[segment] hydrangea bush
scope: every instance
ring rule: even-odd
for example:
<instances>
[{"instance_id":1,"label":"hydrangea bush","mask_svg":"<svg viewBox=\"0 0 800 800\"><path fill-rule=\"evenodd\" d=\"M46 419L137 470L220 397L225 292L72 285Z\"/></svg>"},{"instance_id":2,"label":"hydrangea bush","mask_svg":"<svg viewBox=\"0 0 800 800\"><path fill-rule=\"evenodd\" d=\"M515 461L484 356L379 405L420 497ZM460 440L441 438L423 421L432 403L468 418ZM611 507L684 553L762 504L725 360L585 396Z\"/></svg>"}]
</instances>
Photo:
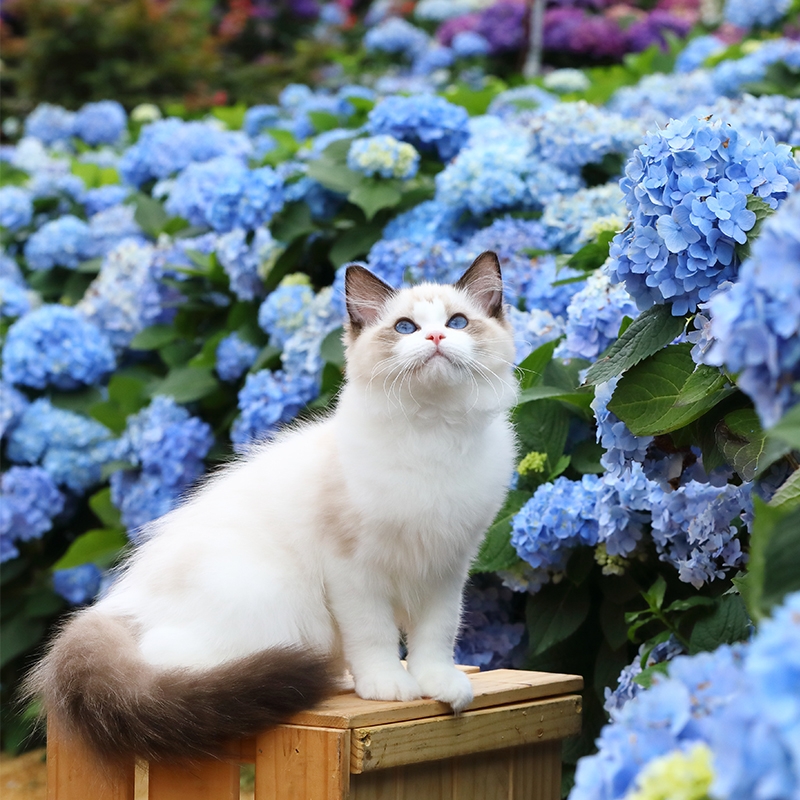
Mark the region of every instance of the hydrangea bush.
<instances>
[{"instance_id":1,"label":"hydrangea bush","mask_svg":"<svg viewBox=\"0 0 800 800\"><path fill-rule=\"evenodd\" d=\"M521 8L507 2L468 26L454 17L448 36L375 14L368 42L369 59L399 58L399 67L364 87L330 75L327 89L289 84L274 104L222 109L204 118L127 119L116 104L94 103L76 111L41 105L25 122L20 139L2 147L0 302L2 313L0 576L5 594L3 692L11 692L31 655L61 612L95 598L153 519L168 511L205 473L290 423L331 406L343 377L344 268L357 260L394 285L454 280L477 254L491 248L500 257L517 358L520 400L513 412L521 451L507 500L474 563L457 658L483 667L514 666L582 673L586 679L585 735L566 749L568 763L591 751L597 734L599 753L580 763L575 797L656 797L660 780L680 766L697 797L746 797L756 783L794 787L787 761L762 760L747 770L724 766L763 729L783 748L794 734L792 715L778 713L786 678L773 653L795 646L764 619L797 614L800 426L800 267L796 100L744 94L749 81L770 81L776 63L793 70L800 61L796 42L777 38L709 66L718 42L694 47L677 72L620 87L620 69L561 75L514 89L481 72L479 59L515 48L507 24ZM724 698L693 694L714 664ZM10 742L24 727L8 718ZM654 51L629 64L653 66Z\"/></svg>"}]
</instances>

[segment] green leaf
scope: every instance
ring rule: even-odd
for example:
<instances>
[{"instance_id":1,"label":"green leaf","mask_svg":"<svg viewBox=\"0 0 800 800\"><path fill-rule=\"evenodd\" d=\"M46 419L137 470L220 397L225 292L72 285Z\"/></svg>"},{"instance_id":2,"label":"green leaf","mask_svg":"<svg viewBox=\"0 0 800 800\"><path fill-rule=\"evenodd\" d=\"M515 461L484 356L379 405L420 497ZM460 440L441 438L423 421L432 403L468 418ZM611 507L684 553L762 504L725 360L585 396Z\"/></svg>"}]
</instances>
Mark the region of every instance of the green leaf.
<instances>
[{"instance_id":1,"label":"green leaf","mask_svg":"<svg viewBox=\"0 0 800 800\"><path fill-rule=\"evenodd\" d=\"M348 230L340 236L331 248L329 256L334 267L338 267L359 257L366 256L371 247L381 238L383 226L375 223L360 225Z\"/></svg>"},{"instance_id":2,"label":"green leaf","mask_svg":"<svg viewBox=\"0 0 800 800\"><path fill-rule=\"evenodd\" d=\"M629 370L620 380L608 406L609 410L626 423L631 432L638 436L659 435L682 427L700 416L730 393L725 388L726 379L717 368L694 364L691 355L691 344L683 344L667 347Z\"/></svg>"},{"instance_id":3,"label":"green leaf","mask_svg":"<svg viewBox=\"0 0 800 800\"><path fill-rule=\"evenodd\" d=\"M740 409L726 415L715 427L715 437L717 446L744 481L752 481L758 471L760 459L764 452L766 444L765 436L756 413L753 409Z\"/></svg>"},{"instance_id":4,"label":"green leaf","mask_svg":"<svg viewBox=\"0 0 800 800\"><path fill-rule=\"evenodd\" d=\"M178 333L172 325L156 324L145 329L136 334L129 345L131 349L138 350L156 350L173 341L178 338Z\"/></svg>"},{"instance_id":5,"label":"green leaf","mask_svg":"<svg viewBox=\"0 0 800 800\"><path fill-rule=\"evenodd\" d=\"M596 240L585 245L569 258L567 262L568 267L584 272L593 272L601 267L608 257L611 242L615 235L614 231L603 231L598 236Z\"/></svg>"},{"instance_id":6,"label":"green leaf","mask_svg":"<svg viewBox=\"0 0 800 800\"><path fill-rule=\"evenodd\" d=\"M565 392L561 388L549 386L537 385L522 390L519 395L518 404L523 404L549 398L549 399L558 400L578 407L585 410L590 409L590 404L593 398L593 393L584 391L572 392Z\"/></svg>"},{"instance_id":7,"label":"green leaf","mask_svg":"<svg viewBox=\"0 0 800 800\"><path fill-rule=\"evenodd\" d=\"M334 114L321 111L309 111L308 116L317 132L323 132L331 130L339 126L339 118Z\"/></svg>"},{"instance_id":8,"label":"green leaf","mask_svg":"<svg viewBox=\"0 0 800 800\"><path fill-rule=\"evenodd\" d=\"M788 510L800 505L800 469L795 469L779 488L775 493L769 502L769 506L778 507Z\"/></svg>"},{"instance_id":9,"label":"green leaf","mask_svg":"<svg viewBox=\"0 0 800 800\"><path fill-rule=\"evenodd\" d=\"M661 610L666 590L666 582L660 574L648 591L641 593L651 610Z\"/></svg>"},{"instance_id":10,"label":"green leaf","mask_svg":"<svg viewBox=\"0 0 800 800\"><path fill-rule=\"evenodd\" d=\"M670 307L665 305L656 305L644 312L627 326L620 336L590 368L585 379L586 384L595 385L606 381L626 371L671 343L683 330L686 323L684 317L675 317L671 314Z\"/></svg>"},{"instance_id":11,"label":"green leaf","mask_svg":"<svg viewBox=\"0 0 800 800\"><path fill-rule=\"evenodd\" d=\"M94 564L101 568L108 568L117 560L121 552L127 545L127 538L121 530L112 528L90 530L82 534L72 542L67 551L53 566L53 570L67 569L89 563Z\"/></svg>"},{"instance_id":12,"label":"green leaf","mask_svg":"<svg viewBox=\"0 0 800 800\"><path fill-rule=\"evenodd\" d=\"M17 657L27 652L39 643L45 631L45 621L38 619L32 619L17 615L0 625L0 637L3 643L2 651L0 655L0 667L4 666Z\"/></svg>"},{"instance_id":13,"label":"green leaf","mask_svg":"<svg viewBox=\"0 0 800 800\"><path fill-rule=\"evenodd\" d=\"M99 520L106 528L121 529L122 527L120 512L111 500L111 489L107 487L97 492L89 498L89 506Z\"/></svg>"},{"instance_id":14,"label":"green leaf","mask_svg":"<svg viewBox=\"0 0 800 800\"><path fill-rule=\"evenodd\" d=\"M275 347L271 345L266 345L259 353L249 372L254 373L266 368L270 368L278 365L280 358L281 352L280 348Z\"/></svg>"},{"instance_id":15,"label":"green leaf","mask_svg":"<svg viewBox=\"0 0 800 800\"><path fill-rule=\"evenodd\" d=\"M763 552L763 582L760 595L760 612L767 615L775 605L779 604L788 593L800 590L800 506L791 509L784 507L774 508L758 503L756 515L768 511L770 515L768 523L771 527L769 534L761 545ZM753 558L753 550L756 546L755 540L761 532L754 529L751 539L751 562Z\"/></svg>"},{"instance_id":16,"label":"green leaf","mask_svg":"<svg viewBox=\"0 0 800 800\"><path fill-rule=\"evenodd\" d=\"M149 390L150 396L165 395L173 397L176 402L184 404L200 400L218 389L220 385L211 368L205 367L182 366L171 369L165 378L154 383Z\"/></svg>"},{"instance_id":17,"label":"green leaf","mask_svg":"<svg viewBox=\"0 0 800 800\"><path fill-rule=\"evenodd\" d=\"M554 352L559 340L553 340L540 346L528 355L517 367L517 372L519 376L520 388L524 390L541 383L543 379L545 367L551 362Z\"/></svg>"},{"instance_id":18,"label":"green leaf","mask_svg":"<svg viewBox=\"0 0 800 800\"><path fill-rule=\"evenodd\" d=\"M603 634L611 649L616 650L623 646L628 640L627 626L624 615L624 606L613 602L608 598L604 598L600 608L600 623Z\"/></svg>"},{"instance_id":19,"label":"green leaf","mask_svg":"<svg viewBox=\"0 0 800 800\"><path fill-rule=\"evenodd\" d=\"M326 335L320 347L320 355L324 363L330 363L342 369L345 367L345 350L342 338L342 328L338 328Z\"/></svg>"},{"instance_id":20,"label":"green leaf","mask_svg":"<svg viewBox=\"0 0 800 800\"><path fill-rule=\"evenodd\" d=\"M58 595L54 591L49 585L43 587L32 587L27 594L22 612L25 617L29 618L52 617L64 608L64 600Z\"/></svg>"},{"instance_id":21,"label":"green leaf","mask_svg":"<svg viewBox=\"0 0 800 800\"><path fill-rule=\"evenodd\" d=\"M344 164L324 158L308 163L307 176L317 181L325 187L341 194L346 194L360 185L364 180L364 176L350 169Z\"/></svg>"},{"instance_id":22,"label":"green leaf","mask_svg":"<svg viewBox=\"0 0 800 800\"><path fill-rule=\"evenodd\" d=\"M502 508L487 532L480 549L471 567L471 573L485 573L508 569L515 565L520 560L511 542L512 520L531 496L528 492L512 490L510 491Z\"/></svg>"},{"instance_id":23,"label":"green leaf","mask_svg":"<svg viewBox=\"0 0 800 800\"><path fill-rule=\"evenodd\" d=\"M168 220L168 216L162 205L156 200L142 193L138 193L134 200L135 208L134 219L149 237L153 238L157 238L163 231Z\"/></svg>"},{"instance_id":24,"label":"green leaf","mask_svg":"<svg viewBox=\"0 0 800 800\"><path fill-rule=\"evenodd\" d=\"M753 227L747 233L747 241L743 244L737 244L735 248L739 261L743 262L749 257L752 243L759 237L765 220L774 213L778 209L774 209L760 197L751 193L747 198L746 208L755 214L756 220Z\"/></svg>"},{"instance_id":25,"label":"green leaf","mask_svg":"<svg viewBox=\"0 0 800 800\"><path fill-rule=\"evenodd\" d=\"M89 411L93 404L103 399L103 392L96 387L88 387L88 388L72 392L53 392L49 397L51 404L58 408L79 413L84 413Z\"/></svg>"},{"instance_id":26,"label":"green leaf","mask_svg":"<svg viewBox=\"0 0 800 800\"><path fill-rule=\"evenodd\" d=\"M663 610L666 613L684 612L697 607L713 605L715 602L714 598L699 595L686 599L678 600L673 602Z\"/></svg>"},{"instance_id":27,"label":"green leaf","mask_svg":"<svg viewBox=\"0 0 800 800\"><path fill-rule=\"evenodd\" d=\"M103 263L103 258L93 258L82 262L78 265L77 271L82 273L93 274L99 273Z\"/></svg>"},{"instance_id":28,"label":"green leaf","mask_svg":"<svg viewBox=\"0 0 800 800\"><path fill-rule=\"evenodd\" d=\"M537 452L546 454L548 458L547 471L552 471L563 453L570 421L570 413L556 401L549 399L534 402L526 403L516 408L514 412L514 421L518 436L522 446L521 452Z\"/></svg>"},{"instance_id":29,"label":"green leaf","mask_svg":"<svg viewBox=\"0 0 800 800\"><path fill-rule=\"evenodd\" d=\"M349 192L348 200L363 210L367 220L371 220L377 212L385 208L396 206L401 200L401 192L391 183L372 180L363 182Z\"/></svg>"},{"instance_id":30,"label":"green leaf","mask_svg":"<svg viewBox=\"0 0 800 800\"><path fill-rule=\"evenodd\" d=\"M726 594L718 598L712 610L700 618L695 624L689 637L690 654L695 654L699 652L715 650L720 644L730 644L747 639L750 622L744 602L741 596L737 594Z\"/></svg>"},{"instance_id":31,"label":"green leaf","mask_svg":"<svg viewBox=\"0 0 800 800\"><path fill-rule=\"evenodd\" d=\"M311 233L316 229L307 204L298 202L286 205L281 213L273 223L271 227L275 239L287 245L299 238Z\"/></svg>"},{"instance_id":32,"label":"green leaf","mask_svg":"<svg viewBox=\"0 0 800 800\"><path fill-rule=\"evenodd\" d=\"M600 462L601 457L605 451L599 443L589 440L584 440L576 445L571 454L571 467L578 472L582 474L603 474L604 468Z\"/></svg>"},{"instance_id":33,"label":"green leaf","mask_svg":"<svg viewBox=\"0 0 800 800\"><path fill-rule=\"evenodd\" d=\"M229 130L241 130L243 126L245 115L247 110L247 106L243 104L238 104L234 106L223 107L221 106L212 108L211 114L225 124Z\"/></svg>"},{"instance_id":34,"label":"green leaf","mask_svg":"<svg viewBox=\"0 0 800 800\"><path fill-rule=\"evenodd\" d=\"M528 628L531 656L539 655L566 639L578 630L588 616L591 606L589 590L585 585L577 586L567 580L559 584L551 584L544 587L536 594L530 597L526 614Z\"/></svg>"},{"instance_id":35,"label":"green leaf","mask_svg":"<svg viewBox=\"0 0 800 800\"><path fill-rule=\"evenodd\" d=\"M769 438L786 444L795 449L800 449L800 403L790 409L778 422L767 431Z\"/></svg>"}]
</instances>

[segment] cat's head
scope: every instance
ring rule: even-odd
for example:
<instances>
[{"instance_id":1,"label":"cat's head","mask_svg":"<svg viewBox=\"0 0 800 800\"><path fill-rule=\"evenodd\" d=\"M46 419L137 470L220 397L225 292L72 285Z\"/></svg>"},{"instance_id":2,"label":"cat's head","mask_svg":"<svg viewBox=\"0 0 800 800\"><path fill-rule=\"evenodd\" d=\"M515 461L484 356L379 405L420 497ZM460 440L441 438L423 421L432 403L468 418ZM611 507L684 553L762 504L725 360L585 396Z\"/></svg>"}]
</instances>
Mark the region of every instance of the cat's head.
<instances>
[{"instance_id":1,"label":"cat's head","mask_svg":"<svg viewBox=\"0 0 800 800\"><path fill-rule=\"evenodd\" d=\"M345 283L348 318L346 330L348 383L360 386L406 412L445 405L453 410L509 408L514 402L516 384L513 374L514 343L512 329L504 314L500 266L495 252L485 252L479 256L454 285L422 284L396 291L362 266L348 266Z\"/></svg>"}]
</instances>

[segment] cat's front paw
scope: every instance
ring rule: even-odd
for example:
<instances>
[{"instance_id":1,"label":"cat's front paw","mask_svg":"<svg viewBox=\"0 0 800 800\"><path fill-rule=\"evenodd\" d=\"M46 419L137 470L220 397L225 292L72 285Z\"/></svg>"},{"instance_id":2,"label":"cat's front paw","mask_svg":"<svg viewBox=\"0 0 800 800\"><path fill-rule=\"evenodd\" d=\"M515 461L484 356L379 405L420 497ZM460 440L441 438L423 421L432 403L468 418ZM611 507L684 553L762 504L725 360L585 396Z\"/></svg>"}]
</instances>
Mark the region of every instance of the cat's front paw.
<instances>
[{"instance_id":1,"label":"cat's front paw","mask_svg":"<svg viewBox=\"0 0 800 800\"><path fill-rule=\"evenodd\" d=\"M472 702L474 695L471 683L467 675L454 667L448 666L433 666L425 668L417 669L414 673L423 695L449 704L456 713L465 708Z\"/></svg>"},{"instance_id":2,"label":"cat's front paw","mask_svg":"<svg viewBox=\"0 0 800 800\"><path fill-rule=\"evenodd\" d=\"M375 700L408 701L420 698L423 694L417 681L404 669L399 664L397 670L387 671L379 673L355 676L355 691L361 698Z\"/></svg>"}]
</instances>

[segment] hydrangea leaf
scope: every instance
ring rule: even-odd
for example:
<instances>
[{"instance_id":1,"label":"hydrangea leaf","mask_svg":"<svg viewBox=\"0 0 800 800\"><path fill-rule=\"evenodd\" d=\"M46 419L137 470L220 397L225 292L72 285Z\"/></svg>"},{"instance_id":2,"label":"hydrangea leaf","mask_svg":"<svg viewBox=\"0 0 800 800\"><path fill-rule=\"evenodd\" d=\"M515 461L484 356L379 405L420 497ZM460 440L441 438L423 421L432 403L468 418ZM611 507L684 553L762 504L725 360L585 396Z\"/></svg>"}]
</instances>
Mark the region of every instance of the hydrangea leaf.
<instances>
[{"instance_id":1,"label":"hydrangea leaf","mask_svg":"<svg viewBox=\"0 0 800 800\"><path fill-rule=\"evenodd\" d=\"M135 197L134 201L136 209L133 217L146 234L153 238L157 238L159 234L163 231L169 217L161 203L146 195L140 193Z\"/></svg>"},{"instance_id":2,"label":"hydrangea leaf","mask_svg":"<svg viewBox=\"0 0 800 800\"><path fill-rule=\"evenodd\" d=\"M730 390L725 388L725 379L718 369L695 364L691 356L691 344L682 344L665 348L629 370L620 380L607 408L624 421L633 434L640 436L659 435L680 428L696 419L727 396Z\"/></svg>"},{"instance_id":3,"label":"hydrangea leaf","mask_svg":"<svg viewBox=\"0 0 800 800\"><path fill-rule=\"evenodd\" d=\"M3 642L2 654L0 656L0 667L2 667L40 643L45 631L45 621L37 619L30 619L20 614L12 617L0 626L0 636Z\"/></svg>"},{"instance_id":4,"label":"hydrangea leaf","mask_svg":"<svg viewBox=\"0 0 800 800\"><path fill-rule=\"evenodd\" d=\"M313 232L315 228L307 203L296 202L296 203L287 204L273 223L271 227L275 239L288 245L297 239Z\"/></svg>"},{"instance_id":5,"label":"hydrangea leaf","mask_svg":"<svg viewBox=\"0 0 800 800\"><path fill-rule=\"evenodd\" d=\"M206 397L219 387L219 381L214 377L212 369L188 366L172 368L164 379L156 382L150 388L150 396L161 395L171 396L178 403L189 403Z\"/></svg>"},{"instance_id":6,"label":"hydrangea leaf","mask_svg":"<svg viewBox=\"0 0 800 800\"><path fill-rule=\"evenodd\" d=\"M519 397L519 403L522 404L548 398L561 401L576 406L582 410L587 411L593 398L592 393L582 392L565 392L562 388L550 386L537 385L521 390Z\"/></svg>"},{"instance_id":7,"label":"hydrangea leaf","mask_svg":"<svg viewBox=\"0 0 800 800\"><path fill-rule=\"evenodd\" d=\"M471 567L471 573L492 572L510 568L518 562L519 558L511 542L511 520L529 498L529 492L513 490L508 493L505 503L487 532L478 554Z\"/></svg>"},{"instance_id":8,"label":"hydrangea leaf","mask_svg":"<svg viewBox=\"0 0 800 800\"><path fill-rule=\"evenodd\" d=\"M760 603L765 613L781 602L788 593L800 590L800 506L789 510L784 506L779 509L781 513L780 517L776 522L770 538L766 545L765 554L764 587Z\"/></svg>"},{"instance_id":9,"label":"hydrangea leaf","mask_svg":"<svg viewBox=\"0 0 800 800\"><path fill-rule=\"evenodd\" d=\"M610 244L615 235L615 231L602 231L596 240L585 245L567 260L566 266L586 272L592 272L600 268L608 257L609 253Z\"/></svg>"},{"instance_id":10,"label":"hydrangea leaf","mask_svg":"<svg viewBox=\"0 0 800 800\"><path fill-rule=\"evenodd\" d=\"M767 203L761 198L751 193L747 198L746 208L754 213L756 218L755 224L747 233L747 241L743 244L737 244L736 249L737 256L740 262L744 261L750 254L751 243L757 239L760 234L764 221L776 211Z\"/></svg>"},{"instance_id":11,"label":"hydrangea leaf","mask_svg":"<svg viewBox=\"0 0 800 800\"><path fill-rule=\"evenodd\" d=\"M539 655L571 636L585 621L592 606L588 587L584 585L576 586L567 580L557 584L551 584L544 587L529 599L527 614L530 651L533 656Z\"/></svg>"},{"instance_id":12,"label":"hydrangea leaf","mask_svg":"<svg viewBox=\"0 0 800 800\"><path fill-rule=\"evenodd\" d=\"M217 119L224 123L229 130L241 130L243 126L247 107L243 104L239 104L232 106L219 106L215 107L211 110L211 114Z\"/></svg>"},{"instance_id":13,"label":"hydrangea leaf","mask_svg":"<svg viewBox=\"0 0 800 800\"><path fill-rule=\"evenodd\" d=\"M713 651L722 644L731 644L745 639L748 634L750 620L742 597L737 594L727 594L718 598L713 609L698 620L693 627L689 640L690 653L695 654L704 651Z\"/></svg>"},{"instance_id":14,"label":"hydrangea leaf","mask_svg":"<svg viewBox=\"0 0 800 800\"><path fill-rule=\"evenodd\" d=\"M672 316L669 305L655 305L643 313L629 324L621 335L590 368L585 379L585 384L594 385L604 382L624 372L665 347L681 334L685 326L685 318Z\"/></svg>"},{"instance_id":15,"label":"hydrangea leaf","mask_svg":"<svg viewBox=\"0 0 800 800\"><path fill-rule=\"evenodd\" d=\"M800 449L800 403L792 408L773 426L769 429L768 434L770 438L787 444L793 448Z\"/></svg>"},{"instance_id":16,"label":"hydrangea leaf","mask_svg":"<svg viewBox=\"0 0 800 800\"><path fill-rule=\"evenodd\" d=\"M118 558L122 550L127 544L127 538L120 529L108 528L90 530L82 534L72 542L67 551L53 566L53 570L67 569L87 563L92 563L101 568L106 568L112 565Z\"/></svg>"},{"instance_id":17,"label":"hydrangea leaf","mask_svg":"<svg viewBox=\"0 0 800 800\"><path fill-rule=\"evenodd\" d=\"M524 390L540 384L543 380L545 367L549 364L552 359L554 350L560 340L556 339L542 345L535 350L522 361L517 367L517 372L519 376L520 388Z\"/></svg>"},{"instance_id":18,"label":"hydrangea leaf","mask_svg":"<svg viewBox=\"0 0 800 800\"><path fill-rule=\"evenodd\" d=\"M156 350L175 340L179 334L173 326L161 324L156 324L145 329L136 334L129 345L131 349L138 350Z\"/></svg>"},{"instance_id":19,"label":"hydrangea leaf","mask_svg":"<svg viewBox=\"0 0 800 800\"><path fill-rule=\"evenodd\" d=\"M758 470L760 461L765 451L766 440L756 412L752 409L740 409L725 416L715 427L715 436L717 444L730 465L732 465L741 478L746 481L752 481Z\"/></svg>"},{"instance_id":20,"label":"hydrangea leaf","mask_svg":"<svg viewBox=\"0 0 800 800\"><path fill-rule=\"evenodd\" d=\"M381 238L383 225L375 223L362 225L352 228L339 237L330 250L330 259L334 266L338 267L361 256L365 256L373 245Z\"/></svg>"},{"instance_id":21,"label":"hydrangea leaf","mask_svg":"<svg viewBox=\"0 0 800 800\"><path fill-rule=\"evenodd\" d=\"M345 194L356 188L364 180L364 176L350 169L346 165L324 158L309 163L307 170L308 177L313 178L325 187L333 191Z\"/></svg>"},{"instance_id":22,"label":"hydrangea leaf","mask_svg":"<svg viewBox=\"0 0 800 800\"><path fill-rule=\"evenodd\" d=\"M792 509L800 504L800 469L795 469L775 493L769 503L770 506Z\"/></svg>"},{"instance_id":23,"label":"hydrangea leaf","mask_svg":"<svg viewBox=\"0 0 800 800\"><path fill-rule=\"evenodd\" d=\"M320 355L324 362L332 364L343 369L345 362L345 351L342 339L342 328L340 327L327 334L320 347Z\"/></svg>"},{"instance_id":24,"label":"hydrangea leaf","mask_svg":"<svg viewBox=\"0 0 800 800\"><path fill-rule=\"evenodd\" d=\"M401 200L401 192L389 182L373 180L365 180L349 192L348 199L352 203L362 209L367 219L371 220L377 212L385 208L396 206Z\"/></svg>"},{"instance_id":25,"label":"hydrangea leaf","mask_svg":"<svg viewBox=\"0 0 800 800\"><path fill-rule=\"evenodd\" d=\"M569 412L555 400L546 399L535 402L524 403L516 408L515 415L515 426L524 452L536 451L546 453L548 457L548 470L553 470L563 452L568 432L570 416Z\"/></svg>"},{"instance_id":26,"label":"hydrangea leaf","mask_svg":"<svg viewBox=\"0 0 800 800\"><path fill-rule=\"evenodd\" d=\"M104 526L117 529L121 528L121 520L119 511L113 503L111 499L111 489L107 487L93 494L89 500L89 505L91 509Z\"/></svg>"}]
</instances>

